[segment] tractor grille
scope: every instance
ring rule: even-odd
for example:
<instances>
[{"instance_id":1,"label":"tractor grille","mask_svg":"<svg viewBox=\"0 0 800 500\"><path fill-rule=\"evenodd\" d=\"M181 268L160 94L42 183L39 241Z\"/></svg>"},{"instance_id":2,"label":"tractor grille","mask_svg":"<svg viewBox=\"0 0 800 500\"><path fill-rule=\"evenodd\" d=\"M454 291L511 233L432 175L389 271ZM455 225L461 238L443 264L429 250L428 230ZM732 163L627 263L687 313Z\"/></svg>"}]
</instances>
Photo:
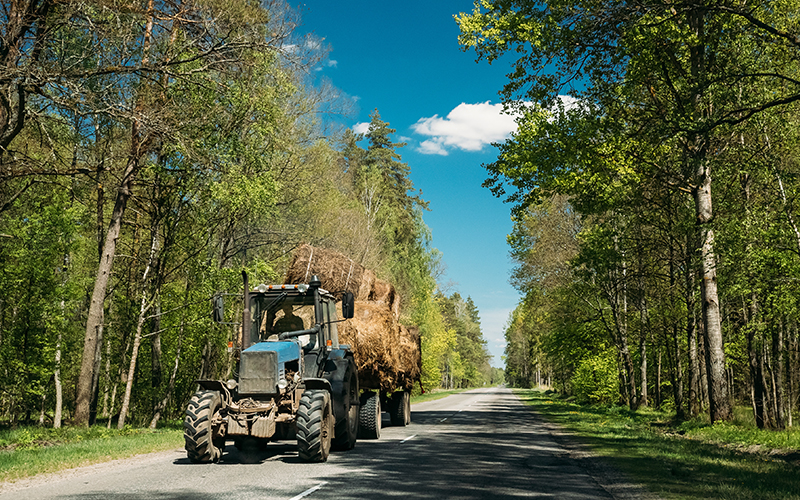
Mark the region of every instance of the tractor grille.
<instances>
[{"instance_id":1,"label":"tractor grille","mask_svg":"<svg viewBox=\"0 0 800 500\"><path fill-rule=\"evenodd\" d=\"M239 382L239 394L273 394L277 392L278 365L277 360L277 353L273 351L245 351L241 354Z\"/></svg>"}]
</instances>

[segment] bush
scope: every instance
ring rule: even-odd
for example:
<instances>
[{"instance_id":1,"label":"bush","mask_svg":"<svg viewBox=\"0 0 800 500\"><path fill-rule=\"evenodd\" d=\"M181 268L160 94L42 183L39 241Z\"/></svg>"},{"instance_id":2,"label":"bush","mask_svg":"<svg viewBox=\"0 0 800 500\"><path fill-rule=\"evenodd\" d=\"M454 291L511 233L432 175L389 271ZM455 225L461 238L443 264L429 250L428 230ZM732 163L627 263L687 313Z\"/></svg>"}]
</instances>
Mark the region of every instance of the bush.
<instances>
[{"instance_id":1,"label":"bush","mask_svg":"<svg viewBox=\"0 0 800 500\"><path fill-rule=\"evenodd\" d=\"M609 404L618 400L619 390L618 372L615 352L608 350L585 358L580 361L571 381L574 394L579 401L597 404Z\"/></svg>"}]
</instances>

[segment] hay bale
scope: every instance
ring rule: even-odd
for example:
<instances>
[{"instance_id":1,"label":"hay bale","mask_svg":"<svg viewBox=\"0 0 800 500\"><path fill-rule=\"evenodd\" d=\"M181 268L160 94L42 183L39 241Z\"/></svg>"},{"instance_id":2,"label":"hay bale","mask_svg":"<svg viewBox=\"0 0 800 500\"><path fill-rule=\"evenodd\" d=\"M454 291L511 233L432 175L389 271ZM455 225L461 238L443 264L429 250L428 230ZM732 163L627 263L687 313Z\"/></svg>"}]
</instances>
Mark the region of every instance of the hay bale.
<instances>
[{"instance_id":1,"label":"hay bale","mask_svg":"<svg viewBox=\"0 0 800 500\"><path fill-rule=\"evenodd\" d=\"M359 287L354 297L358 300L367 301L371 300L369 296L373 295L373 291L377 277L371 270L365 269L365 271L361 274Z\"/></svg>"},{"instance_id":2,"label":"hay bale","mask_svg":"<svg viewBox=\"0 0 800 500\"><path fill-rule=\"evenodd\" d=\"M362 277L366 269L352 260L337 252L327 249L304 244L294 252L293 257L285 276L284 283L289 284L307 283L313 275L317 275L320 279L323 288L329 291L334 292L346 290L351 292L358 297L360 288L362 284Z\"/></svg>"},{"instance_id":3,"label":"hay bale","mask_svg":"<svg viewBox=\"0 0 800 500\"><path fill-rule=\"evenodd\" d=\"M403 368L400 356L400 327L391 311L384 304L356 301L354 318L339 324L339 342L351 345L359 373L359 380L361 387L389 391L397 387L399 376Z\"/></svg>"},{"instance_id":4,"label":"hay bale","mask_svg":"<svg viewBox=\"0 0 800 500\"><path fill-rule=\"evenodd\" d=\"M395 317L399 318L400 312L400 298L396 291L395 287L390 283L384 280L376 279L373 283L369 294L366 300L387 305L392 311Z\"/></svg>"},{"instance_id":5,"label":"hay bale","mask_svg":"<svg viewBox=\"0 0 800 500\"><path fill-rule=\"evenodd\" d=\"M398 377L398 386L407 390L411 390L415 381L420 378L422 361L421 356L421 339L418 327L407 327L400 324L400 340L399 349L400 367Z\"/></svg>"}]
</instances>

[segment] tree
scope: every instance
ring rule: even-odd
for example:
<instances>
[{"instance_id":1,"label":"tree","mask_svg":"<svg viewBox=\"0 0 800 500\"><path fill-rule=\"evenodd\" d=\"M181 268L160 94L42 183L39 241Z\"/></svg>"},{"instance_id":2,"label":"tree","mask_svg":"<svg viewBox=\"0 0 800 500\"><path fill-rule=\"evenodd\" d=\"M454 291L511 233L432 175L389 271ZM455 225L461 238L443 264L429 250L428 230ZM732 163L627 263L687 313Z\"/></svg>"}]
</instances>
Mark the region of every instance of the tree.
<instances>
[{"instance_id":1,"label":"tree","mask_svg":"<svg viewBox=\"0 0 800 500\"><path fill-rule=\"evenodd\" d=\"M788 30L790 6L763 2L738 7L715 1L697 3L577 2L556 1L545 4L521 0L477 1L473 13L457 16L461 29L460 43L491 61L510 51L519 54L502 96L523 115L520 128L530 121L541 123L540 107L523 105L520 98L551 106L560 90L575 83L586 84L585 90L571 92L584 103L585 120L600 136L619 135L637 140L640 150L631 152L635 170L691 195L694 200L702 274L700 282L712 420L729 420L732 416L728 395L719 300L711 176L719 160L714 154L727 146L732 132L758 114L800 100L800 86L794 75L800 45ZM543 181L539 163L526 157L525 150L532 147L520 133L507 144L500 161L491 166L489 185L502 195L504 180L509 180L517 191L509 198L526 206L554 183ZM580 148L564 151L545 174L564 178L582 162ZM592 136L580 135L578 140L586 142Z\"/></svg>"}]
</instances>

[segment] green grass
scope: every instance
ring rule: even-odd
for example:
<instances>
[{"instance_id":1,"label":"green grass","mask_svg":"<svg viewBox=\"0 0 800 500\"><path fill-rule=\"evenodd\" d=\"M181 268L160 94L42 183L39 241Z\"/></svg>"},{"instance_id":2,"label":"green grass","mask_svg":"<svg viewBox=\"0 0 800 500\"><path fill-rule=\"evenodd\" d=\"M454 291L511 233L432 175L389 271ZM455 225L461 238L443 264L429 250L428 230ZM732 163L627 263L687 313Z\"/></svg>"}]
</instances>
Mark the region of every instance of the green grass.
<instances>
[{"instance_id":1,"label":"green grass","mask_svg":"<svg viewBox=\"0 0 800 500\"><path fill-rule=\"evenodd\" d=\"M515 390L518 396L546 418L575 433L599 455L609 457L612 463L649 489L666 499L800 500L800 430L794 429L781 433L759 430L744 424L711 424L700 421L674 423L670 414L646 409L633 412L624 407L603 407L578 404L555 395L532 390Z\"/></svg>"},{"instance_id":2,"label":"green grass","mask_svg":"<svg viewBox=\"0 0 800 500\"><path fill-rule=\"evenodd\" d=\"M12 429L0 429L0 482L12 481L44 473L55 472L75 467L131 457L140 454L179 448L183 446L182 429L174 424L163 429L156 430L127 428L122 430L109 430L104 427L51 429L31 426Z\"/></svg>"}]
</instances>

